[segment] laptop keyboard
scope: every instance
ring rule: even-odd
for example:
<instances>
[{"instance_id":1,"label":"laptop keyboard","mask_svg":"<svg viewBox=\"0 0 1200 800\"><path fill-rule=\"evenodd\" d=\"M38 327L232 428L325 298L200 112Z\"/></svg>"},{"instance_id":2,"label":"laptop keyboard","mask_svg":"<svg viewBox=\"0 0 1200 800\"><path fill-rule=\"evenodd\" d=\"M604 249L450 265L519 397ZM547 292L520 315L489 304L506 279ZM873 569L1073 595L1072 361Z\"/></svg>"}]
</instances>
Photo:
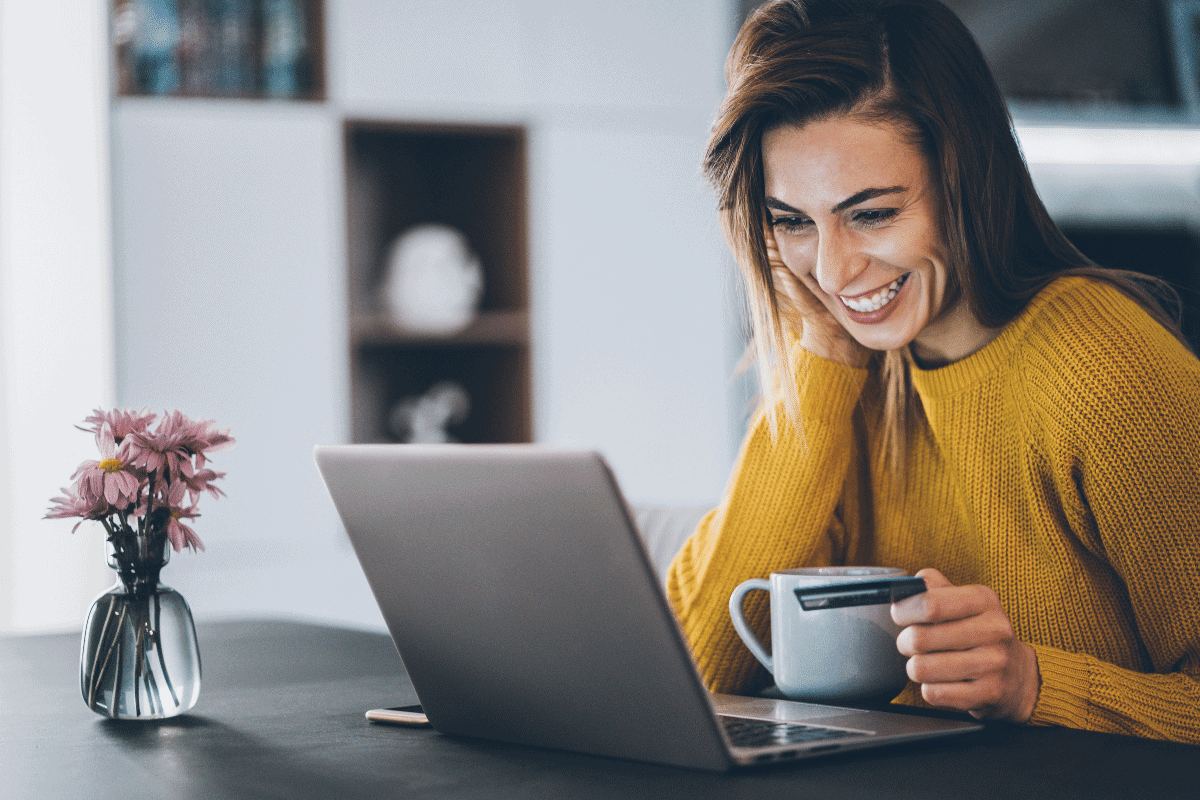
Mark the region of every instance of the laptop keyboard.
<instances>
[{"instance_id":1,"label":"laptop keyboard","mask_svg":"<svg viewBox=\"0 0 1200 800\"><path fill-rule=\"evenodd\" d=\"M797 744L821 740L837 739L864 735L858 731L843 730L802 724L760 719L752 719L723 715L718 716L732 744L737 747L750 748L777 745Z\"/></svg>"}]
</instances>

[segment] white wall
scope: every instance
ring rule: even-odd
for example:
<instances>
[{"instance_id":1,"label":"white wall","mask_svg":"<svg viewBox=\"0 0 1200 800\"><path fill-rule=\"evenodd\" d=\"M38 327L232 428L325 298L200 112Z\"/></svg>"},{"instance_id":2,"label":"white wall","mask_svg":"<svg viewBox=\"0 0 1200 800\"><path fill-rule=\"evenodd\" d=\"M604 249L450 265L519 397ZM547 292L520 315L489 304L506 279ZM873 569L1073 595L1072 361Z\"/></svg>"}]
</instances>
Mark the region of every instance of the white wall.
<instances>
[{"instance_id":1,"label":"white wall","mask_svg":"<svg viewBox=\"0 0 1200 800\"><path fill-rule=\"evenodd\" d=\"M541 443L598 447L610 460L628 495L639 501L690 504L716 501L732 461L727 283L728 271L712 198L700 178L699 165L711 120L724 91L722 65L733 31L735 4L729 0L595 0L567 3L532 0L397 3L384 0L331 3L332 103L347 112L405 118L490 119L524 122L531 132L535 436Z\"/></svg>"},{"instance_id":2,"label":"white wall","mask_svg":"<svg viewBox=\"0 0 1200 800\"><path fill-rule=\"evenodd\" d=\"M722 94L721 63L731 37L732 4L723 0L652 2L629 0L558 3L536 0L398 3L391 0L327 0L329 101L318 105L121 99L116 110L118 403L175 408L231 426L239 446L218 456L229 498L202 501L197 529L209 552L177 555L163 578L186 595L198 617L273 612L377 626L378 616L311 461L311 444L348 439L348 393L341 120L349 116L412 120L516 122L529 128L535 431L540 442L597 447L606 453L632 499L668 503L714 502L732 460L728 392L727 261L698 164L712 114Z\"/></svg>"},{"instance_id":3,"label":"white wall","mask_svg":"<svg viewBox=\"0 0 1200 800\"><path fill-rule=\"evenodd\" d=\"M315 443L344 441L348 434L346 306L341 245L341 184L336 121L319 105L156 100L119 101L115 115L118 254L116 308L118 400L122 406L180 410L231 427L238 446L214 456L214 468L229 472L222 485L229 497L202 499L196 529L208 551L176 554L163 580L187 596L198 616L261 613L350 616L373 610L347 547L337 535L337 521L311 459ZM353 588L343 591L338 573L313 574L340 564Z\"/></svg>"},{"instance_id":4,"label":"white wall","mask_svg":"<svg viewBox=\"0 0 1200 800\"><path fill-rule=\"evenodd\" d=\"M728 431L732 421L727 396L725 266L721 259L721 239L709 192L701 183L697 166L707 127L702 114L679 114L680 119L610 119L599 113L556 118L535 137L537 173L534 213L539 271L535 282L537 437L543 442L601 448L629 496L639 501L688 504L715 503L729 468Z\"/></svg>"},{"instance_id":5,"label":"white wall","mask_svg":"<svg viewBox=\"0 0 1200 800\"><path fill-rule=\"evenodd\" d=\"M92 597L112 581L103 561L103 536L93 530L69 533L74 521L44 521L41 516L82 459L96 457L93 441L74 428L94 407L111 403L113 395L109 199L107 5L103 0L41 0L0 4L0 384L0 631L79 629Z\"/></svg>"}]
</instances>

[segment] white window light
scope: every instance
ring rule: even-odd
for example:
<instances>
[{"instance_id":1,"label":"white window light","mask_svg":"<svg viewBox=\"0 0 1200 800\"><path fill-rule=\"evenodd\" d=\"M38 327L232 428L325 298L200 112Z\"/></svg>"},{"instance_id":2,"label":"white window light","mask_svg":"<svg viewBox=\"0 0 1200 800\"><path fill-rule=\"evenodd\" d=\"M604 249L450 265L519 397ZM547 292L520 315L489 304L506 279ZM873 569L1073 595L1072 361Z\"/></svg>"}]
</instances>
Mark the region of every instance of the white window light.
<instances>
[{"instance_id":1,"label":"white window light","mask_svg":"<svg viewBox=\"0 0 1200 800\"><path fill-rule=\"evenodd\" d=\"M1156 165L1200 166L1200 128L1094 128L1018 125L1016 129L1019 141L1027 162L1031 164Z\"/></svg>"}]
</instances>

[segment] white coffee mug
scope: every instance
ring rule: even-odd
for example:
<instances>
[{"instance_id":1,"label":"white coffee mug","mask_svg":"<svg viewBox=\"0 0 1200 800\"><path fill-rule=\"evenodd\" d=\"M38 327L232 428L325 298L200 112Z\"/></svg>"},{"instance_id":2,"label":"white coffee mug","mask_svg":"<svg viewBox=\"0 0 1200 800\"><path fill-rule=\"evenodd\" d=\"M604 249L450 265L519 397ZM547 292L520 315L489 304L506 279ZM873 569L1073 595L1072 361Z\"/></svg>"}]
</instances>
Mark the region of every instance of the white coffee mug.
<instances>
[{"instance_id":1,"label":"white coffee mug","mask_svg":"<svg viewBox=\"0 0 1200 800\"><path fill-rule=\"evenodd\" d=\"M797 588L904 577L904 570L884 567L820 567L787 570L770 574L770 580L750 579L737 586L730 597L729 608L734 628L754 656L773 674L777 688L790 699L807 700L891 699L907 684L906 659L896 648L896 637L900 630L891 620L889 603L804 611L794 592ZM772 654L767 652L746 621L743 610L745 596L756 589L770 592Z\"/></svg>"}]
</instances>

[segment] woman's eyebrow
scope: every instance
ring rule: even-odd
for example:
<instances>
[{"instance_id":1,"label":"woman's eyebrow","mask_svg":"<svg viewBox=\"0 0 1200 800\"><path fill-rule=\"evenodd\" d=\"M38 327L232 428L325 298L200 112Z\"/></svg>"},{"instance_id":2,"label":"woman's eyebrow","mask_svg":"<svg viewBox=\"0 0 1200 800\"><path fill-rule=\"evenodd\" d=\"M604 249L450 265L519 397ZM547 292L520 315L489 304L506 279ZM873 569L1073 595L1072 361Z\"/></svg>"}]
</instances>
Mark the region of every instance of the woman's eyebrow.
<instances>
[{"instance_id":1,"label":"woman's eyebrow","mask_svg":"<svg viewBox=\"0 0 1200 800\"><path fill-rule=\"evenodd\" d=\"M834 206L830 213L836 214L858 204L877 197L907 191L907 187L896 185L898 186L865 189L853 195ZM794 214L803 214L804 212L768 195L764 200L767 208Z\"/></svg>"},{"instance_id":2,"label":"woman's eyebrow","mask_svg":"<svg viewBox=\"0 0 1200 800\"><path fill-rule=\"evenodd\" d=\"M795 214L802 214L805 213L773 197L769 196L765 198L765 204L767 208L773 209Z\"/></svg>"},{"instance_id":3,"label":"woman's eyebrow","mask_svg":"<svg viewBox=\"0 0 1200 800\"><path fill-rule=\"evenodd\" d=\"M899 193L907 191L907 187L901 186L893 186L884 188L871 188L865 189L853 195L839 203L831 209L831 213L835 214L868 200L881 196L890 194Z\"/></svg>"}]
</instances>

